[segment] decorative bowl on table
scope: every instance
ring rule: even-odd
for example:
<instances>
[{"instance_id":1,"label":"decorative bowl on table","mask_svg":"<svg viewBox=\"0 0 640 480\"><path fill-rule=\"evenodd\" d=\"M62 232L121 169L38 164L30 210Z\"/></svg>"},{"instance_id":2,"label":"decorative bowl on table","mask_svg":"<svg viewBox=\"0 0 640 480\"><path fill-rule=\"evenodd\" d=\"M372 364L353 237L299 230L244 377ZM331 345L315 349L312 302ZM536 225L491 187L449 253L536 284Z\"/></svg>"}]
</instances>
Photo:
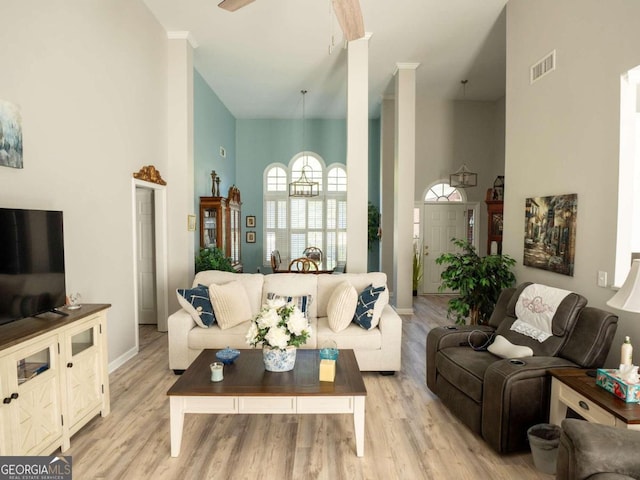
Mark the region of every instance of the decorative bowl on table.
<instances>
[{"instance_id":1,"label":"decorative bowl on table","mask_svg":"<svg viewBox=\"0 0 640 480\"><path fill-rule=\"evenodd\" d=\"M231 349L229 346L224 349L216 352L216 356L223 364L228 365L232 364L236 360L240 354L240 351L236 349Z\"/></svg>"}]
</instances>

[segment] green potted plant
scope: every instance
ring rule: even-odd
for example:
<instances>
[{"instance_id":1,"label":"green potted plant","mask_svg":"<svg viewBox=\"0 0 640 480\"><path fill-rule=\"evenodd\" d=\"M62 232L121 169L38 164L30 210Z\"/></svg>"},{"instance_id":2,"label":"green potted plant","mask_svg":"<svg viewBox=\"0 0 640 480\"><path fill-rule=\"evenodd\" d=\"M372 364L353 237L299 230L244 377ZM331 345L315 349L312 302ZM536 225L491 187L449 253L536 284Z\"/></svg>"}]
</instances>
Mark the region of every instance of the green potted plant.
<instances>
[{"instance_id":1,"label":"green potted plant","mask_svg":"<svg viewBox=\"0 0 640 480\"><path fill-rule=\"evenodd\" d=\"M423 258L421 254L422 248L418 243L414 243L413 260L412 270L413 274L412 280L413 292L413 296L417 296L418 288L423 277Z\"/></svg>"},{"instance_id":2,"label":"green potted plant","mask_svg":"<svg viewBox=\"0 0 640 480\"><path fill-rule=\"evenodd\" d=\"M232 265L230 258L226 257L221 249L214 246L200 249L199 253L195 259L195 267L196 273L201 271L212 270L219 270L233 272L235 271Z\"/></svg>"},{"instance_id":3,"label":"green potted plant","mask_svg":"<svg viewBox=\"0 0 640 480\"><path fill-rule=\"evenodd\" d=\"M379 209L373 204L370 201L368 204L368 249L369 251L373 250L373 246L379 241L380 228L380 219L381 217Z\"/></svg>"},{"instance_id":4,"label":"green potted plant","mask_svg":"<svg viewBox=\"0 0 640 480\"><path fill-rule=\"evenodd\" d=\"M445 253L436 259L436 264L448 266L441 274L442 282L438 291L449 289L457 291L458 296L450 300L448 306L448 318L455 318L456 324L466 324L466 318L470 319L470 325L484 324L488 321L500 293L504 289L514 285L515 279L512 269L515 264L515 260L507 255L489 255L482 258L476 253L475 249L468 241L454 238L452 242L460 249L460 253Z\"/></svg>"}]
</instances>

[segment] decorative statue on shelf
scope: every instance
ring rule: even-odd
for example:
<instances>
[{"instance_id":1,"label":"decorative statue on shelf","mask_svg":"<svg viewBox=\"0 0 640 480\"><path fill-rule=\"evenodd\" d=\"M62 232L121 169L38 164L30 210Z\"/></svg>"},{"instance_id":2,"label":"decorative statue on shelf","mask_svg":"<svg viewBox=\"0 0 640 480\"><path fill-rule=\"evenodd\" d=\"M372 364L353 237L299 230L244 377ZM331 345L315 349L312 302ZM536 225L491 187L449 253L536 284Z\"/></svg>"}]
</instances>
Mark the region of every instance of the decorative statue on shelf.
<instances>
[{"instance_id":1,"label":"decorative statue on shelf","mask_svg":"<svg viewBox=\"0 0 640 480\"><path fill-rule=\"evenodd\" d=\"M219 188L220 182L220 177L216 174L215 170L212 170L211 174L212 182L212 197L216 197L220 196L220 192Z\"/></svg>"}]
</instances>

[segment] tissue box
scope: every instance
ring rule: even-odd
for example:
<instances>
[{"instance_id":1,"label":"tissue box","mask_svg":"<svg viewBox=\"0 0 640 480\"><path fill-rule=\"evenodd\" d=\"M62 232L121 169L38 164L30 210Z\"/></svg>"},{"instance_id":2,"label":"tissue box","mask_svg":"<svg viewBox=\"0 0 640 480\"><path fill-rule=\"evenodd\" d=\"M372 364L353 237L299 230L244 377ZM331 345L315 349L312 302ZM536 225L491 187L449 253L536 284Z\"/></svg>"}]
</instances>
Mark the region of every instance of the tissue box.
<instances>
[{"instance_id":1,"label":"tissue box","mask_svg":"<svg viewBox=\"0 0 640 480\"><path fill-rule=\"evenodd\" d=\"M614 369L597 369L596 384L628 403L640 403L640 384L629 384L617 376L618 371Z\"/></svg>"}]
</instances>

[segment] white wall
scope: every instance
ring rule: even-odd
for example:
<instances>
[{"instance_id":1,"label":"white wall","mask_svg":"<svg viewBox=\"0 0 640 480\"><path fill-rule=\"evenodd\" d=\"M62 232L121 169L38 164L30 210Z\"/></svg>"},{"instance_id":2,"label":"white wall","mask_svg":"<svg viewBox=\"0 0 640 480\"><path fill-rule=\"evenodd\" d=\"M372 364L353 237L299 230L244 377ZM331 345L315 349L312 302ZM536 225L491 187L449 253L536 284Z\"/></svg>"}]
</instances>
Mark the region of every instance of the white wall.
<instances>
[{"instance_id":1,"label":"white wall","mask_svg":"<svg viewBox=\"0 0 640 480\"><path fill-rule=\"evenodd\" d=\"M0 76L0 98L21 105L25 169L0 168L0 206L63 210L64 216L67 290L81 292L86 303L111 303L108 325L109 362L135 353L133 270L131 177L142 165L153 164L164 174L166 169L166 34L139 0L53 0L44 2L0 0L2 23L0 34L2 69Z\"/></svg>"},{"instance_id":2,"label":"white wall","mask_svg":"<svg viewBox=\"0 0 640 480\"><path fill-rule=\"evenodd\" d=\"M607 271L611 280L615 260L619 139L619 121L620 75L640 63L640 28L640 3L636 0L535 0L511 0L507 7L506 159L505 220L504 251L518 260L516 274L519 281L535 281L573 290L586 296L592 306L606 308L605 303L614 293L610 288L597 288L597 270ZM522 266L524 236L524 205L526 197L578 193L576 252L574 277L570 277ZM640 345L640 316L616 311L621 317L607 365L612 366L619 362L619 346L624 335L629 335ZM553 49L557 49L557 70L534 84L529 84L529 67Z\"/></svg>"},{"instance_id":3,"label":"white wall","mask_svg":"<svg viewBox=\"0 0 640 480\"><path fill-rule=\"evenodd\" d=\"M436 101L418 93L416 112L416 158L415 197L417 202L422 202L425 189L432 183L441 179L449 180L449 175L465 164L471 170L478 173L478 186L465 190L469 201L480 203L479 253L486 254L487 220L487 210L484 202L487 189L492 187L496 176L504 174L504 99L493 102L459 101ZM506 178L505 183L510 183Z\"/></svg>"}]
</instances>

